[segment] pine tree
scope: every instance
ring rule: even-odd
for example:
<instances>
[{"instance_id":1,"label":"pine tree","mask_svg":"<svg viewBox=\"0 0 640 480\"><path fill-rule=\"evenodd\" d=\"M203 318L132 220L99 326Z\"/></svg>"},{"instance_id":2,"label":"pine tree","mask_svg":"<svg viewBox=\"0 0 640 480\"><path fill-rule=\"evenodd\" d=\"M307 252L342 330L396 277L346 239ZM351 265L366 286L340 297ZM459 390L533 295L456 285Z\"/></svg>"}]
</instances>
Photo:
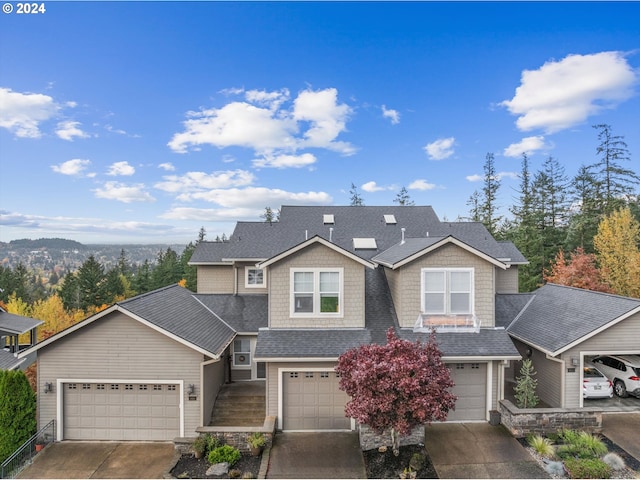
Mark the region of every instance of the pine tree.
<instances>
[{"instance_id":1,"label":"pine tree","mask_svg":"<svg viewBox=\"0 0 640 480\"><path fill-rule=\"evenodd\" d=\"M350 201L350 205L353 206L364 206L364 203L362 198L358 191L357 187L353 182L351 185L350 196L351 194Z\"/></svg>"},{"instance_id":2,"label":"pine tree","mask_svg":"<svg viewBox=\"0 0 640 480\"><path fill-rule=\"evenodd\" d=\"M487 153L485 160L482 194L479 206L479 215L482 222L490 233L495 236L498 231L498 227L502 218L497 213L499 209L497 202L497 196L501 183L495 168L495 161L493 153Z\"/></svg>"},{"instance_id":3,"label":"pine tree","mask_svg":"<svg viewBox=\"0 0 640 480\"><path fill-rule=\"evenodd\" d=\"M536 393L537 385L537 381L534 377L536 373L533 367L532 361L529 359L525 359L520 370L520 376L516 378L516 385L514 388L516 401L518 408L533 408L539 403L539 399Z\"/></svg>"},{"instance_id":4,"label":"pine tree","mask_svg":"<svg viewBox=\"0 0 640 480\"><path fill-rule=\"evenodd\" d=\"M401 206L412 206L416 204L411 200L409 195L407 189L403 186L393 201Z\"/></svg>"}]
</instances>

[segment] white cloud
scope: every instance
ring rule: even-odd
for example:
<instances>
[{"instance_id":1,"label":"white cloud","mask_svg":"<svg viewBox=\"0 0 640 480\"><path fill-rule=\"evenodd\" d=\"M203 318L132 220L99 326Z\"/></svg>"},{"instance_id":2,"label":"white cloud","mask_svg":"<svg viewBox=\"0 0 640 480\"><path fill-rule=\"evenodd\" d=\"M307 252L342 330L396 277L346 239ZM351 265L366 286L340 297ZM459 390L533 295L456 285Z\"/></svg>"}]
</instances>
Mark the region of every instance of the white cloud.
<instances>
[{"instance_id":1,"label":"white cloud","mask_svg":"<svg viewBox=\"0 0 640 480\"><path fill-rule=\"evenodd\" d=\"M67 120L69 121L63 121L58 123L57 127L56 132L59 138L69 141L73 141L74 137L81 138L87 138L90 136L78 127L82 124L80 122Z\"/></svg>"},{"instance_id":2,"label":"white cloud","mask_svg":"<svg viewBox=\"0 0 640 480\"><path fill-rule=\"evenodd\" d=\"M485 178L481 175L475 174L474 175L470 175L465 177L466 179L467 180L471 182L478 182L483 180Z\"/></svg>"},{"instance_id":3,"label":"white cloud","mask_svg":"<svg viewBox=\"0 0 640 480\"><path fill-rule=\"evenodd\" d=\"M111 165L107 171L107 175L112 176L132 176L135 172L135 168L126 161L119 161L121 162L116 162Z\"/></svg>"},{"instance_id":4,"label":"white cloud","mask_svg":"<svg viewBox=\"0 0 640 480\"><path fill-rule=\"evenodd\" d=\"M166 162L166 163L159 164L158 167L166 171L174 171L176 170L175 166L171 163L170 162Z\"/></svg>"},{"instance_id":5,"label":"white cloud","mask_svg":"<svg viewBox=\"0 0 640 480\"><path fill-rule=\"evenodd\" d=\"M54 172L66 175L75 176L81 176L91 163L91 161L86 159L72 159L57 165L52 165L51 167Z\"/></svg>"},{"instance_id":6,"label":"white cloud","mask_svg":"<svg viewBox=\"0 0 640 480\"><path fill-rule=\"evenodd\" d=\"M407 188L410 190L423 190L423 191L435 189L436 185L432 183L430 183L423 179L417 179L409 184Z\"/></svg>"},{"instance_id":7,"label":"white cloud","mask_svg":"<svg viewBox=\"0 0 640 480\"><path fill-rule=\"evenodd\" d=\"M111 200L116 200L124 203L141 202L152 202L156 200L147 192L146 192L143 184L136 184L128 185L115 181L105 182L102 188L94 189L96 197Z\"/></svg>"},{"instance_id":8,"label":"white cloud","mask_svg":"<svg viewBox=\"0 0 640 480\"><path fill-rule=\"evenodd\" d=\"M543 136L533 136L524 138L519 143L514 143L505 148L503 152L504 156L514 158L522 156L523 152L529 155L536 151L548 148L545 144Z\"/></svg>"},{"instance_id":9,"label":"white cloud","mask_svg":"<svg viewBox=\"0 0 640 480\"><path fill-rule=\"evenodd\" d=\"M382 110L383 116L384 118L388 118L390 119L392 124L398 124L400 121L400 114L397 110L391 109L387 109L385 105L382 105Z\"/></svg>"},{"instance_id":10,"label":"white cloud","mask_svg":"<svg viewBox=\"0 0 640 480\"><path fill-rule=\"evenodd\" d=\"M370 181L362 185L362 190L372 193L377 191L394 190L396 186L387 186L387 187L376 185L378 184L374 181Z\"/></svg>"},{"instance_id":11,"label":"white cloud","mask_svg":"<svg viewBox=\"0 0 640 480\"><path fill-rule=\"evenodd\" d=\"M292 168L300 168L313 165L317 159L313 154L307 153L300 155L290 155L266 156L263 158L253 160L253 166L259 168L275 168L279 169Z\"/></svg>"},{"instance_id":12,"label":"white cloud","mask_svg":"<svg viewBox=\"0 0 640 480\"><path fill-rule=\"evenodd\" d=\"M233 170L231 171L219 171L209 174L202 172L189 172L182 176L172 175L163 177L164 181L155 184L154 187L161 190L172 193L183 193L182 200L189 200L191 195L208 189L217 189L252 185L256 177L250 172L243 170Z\"/></svg>"},{"instance_id":13,"label":"white cloud","mask_svg":"<svg viewBox=\"0 0 640 480\"><path fill-rule=\"evenodd\" d=\"M453 137L439 139L426 145L424 149L431 160L442 160L448 158L454 154L453 147L455 143L455 138Z\"/></svg>"},{"instance_id":14,"label":"white cloud","mask_svg":"<svg viewBox=\"0 0 640 480\"><path fill-rule=\"evenodd\" d=\"M521 131L541 129L548 133L556 132L584 122L588 117L608 108L613 108L633 95L633 87L638 83L638 75L628 63L622 52L610 51L594 54L582 55L576 54L570 55L559 61L549 61L537 70L526 70L522 72L521 83L512 99L499 103L513 114L518 116L516 124Z\"/></svg>"},{"instance_id":15,"label":"white cloud","mask_svg":"<svg viewBox=\"0 0 640 480\"><path fill-rule=\"evenodd\" d=\"M346 122L352 110L347 104L337 104L337 90L332 88L318 91L307 90L300 92L293 102L293 109L287 110L281 104L289 100L287 89L278 92L248 91L246 97L247 101L229 103L220 108L205 109L187 114L189 118L183 122L184 131L174 135L168 145L174 152L185 153L191 149L196 150L203 145L209 145L220 148L235 146L253 149L258 155L280 155L293 152L303 148L312 147L334 150L347 155L355 151L351 144L335 140L339 134L346 130Z\"/></svg>"},{"instance_id":16,"label":"white cloud","mask_svg":"<svg viewBox=\"0 0 640 480\"><path fill-rule=\"evenodd\" d=\"M518 172L498 172L495 177L499 180L500 180L504 178L516 179L520 178Z\"/></svg>"},{"instance_id":17,"label":"white cloud","mask_svg":"<svg viewBox=\"0 0 640 480\"><path fill-rule=\"evenodd\" d=\"M0 88L0 127L7 129L17 137L24 138L40 138L42 134L39 128L40 123L55 117L60 109L59 105L54 102L53 98L47 95L31 93L23 93L15 92L8 88Z\"/></svg>"},{"instance_id":18,"label":"white cloud","mask_svg":"<svg viewBox=\"0 0 640 480\"><path fill-rule=\"evenodd\" d=\"M261 187L248 187L246 188L216 189L196 193L186 196L179 196L178 200L201 200L217 204L226 208L253 208L263 213L265 205L280 205L284 204L297 205L327 204L332 202L332 197L328 194L324 192L290 192L279 189L272 189Z\"/></svg>"},{"instance_id":19,"label":"white cloud","mask_svg":"<svg viewBox=\"0 0 640 480\"><path fill-rule=\"evenodd\" d=\"M264 213L264 206L260 208L229 208L211 209L180 207L176 207L171 209L159 216L162 218L176 220L185 220L214 222L229 221L234 223L240 220L259 220L261 214Z\"/></svg>"}]
</instances>

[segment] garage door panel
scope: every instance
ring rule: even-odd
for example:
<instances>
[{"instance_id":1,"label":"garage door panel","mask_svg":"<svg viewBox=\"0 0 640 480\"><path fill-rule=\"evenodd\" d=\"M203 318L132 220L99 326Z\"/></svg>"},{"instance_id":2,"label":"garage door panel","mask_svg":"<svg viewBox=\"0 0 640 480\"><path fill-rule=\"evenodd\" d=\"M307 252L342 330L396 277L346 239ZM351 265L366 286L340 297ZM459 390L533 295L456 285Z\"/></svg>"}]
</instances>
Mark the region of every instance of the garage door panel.
<instances>
[{"instance_id":1,"label":"garage door panel","mask_svg":"<svg viewBox=\"0 0 640 480\"><path fill-rule=\"evenodd\" d=\"M322 372L300 372L284 373L283 378L283 430L325 430L350 429L350 419L345 417L344 409L349 397L338 388L338 378L334 372L330 371Z\"/></svg>"},{"instance_id":2,"label":"garage door panel","mask_svg":"<svg viewBox=\"0 0 640 480\"><path fill-rule=\"evenodd\" d=\"M70 383L64 385L64 438L79 440L170 440L180 434L180 404L179 389L177 385L155 385L150 388L146 385L124 384L79 384L72 388Z\"/></svg>"},{"instance_id":3,"label":"garage door panel","mask_svg":"<svg viewBox=\"0 0 640 480\"><path fill-rule=\"evenodd\" d=\"M448 364L455 385L451 392L458 397L455 406L455 411L449 412L447 421L461 421L482 420L486 419L487 363L465 363L463 364Z\"/></svg>"}]
</instances>

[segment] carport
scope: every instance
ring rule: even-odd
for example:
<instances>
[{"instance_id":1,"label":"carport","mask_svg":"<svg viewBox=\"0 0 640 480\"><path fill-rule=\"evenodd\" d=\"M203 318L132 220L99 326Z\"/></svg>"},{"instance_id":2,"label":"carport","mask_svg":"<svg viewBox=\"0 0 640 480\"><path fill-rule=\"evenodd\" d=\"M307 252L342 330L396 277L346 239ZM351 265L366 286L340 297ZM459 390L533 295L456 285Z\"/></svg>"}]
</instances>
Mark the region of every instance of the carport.
<instances>
[{"instance_id":1,"label":"carport","mask_svg":"<svg viewBox=\"0 0 640 480\"><path fill-rule=\"evenodd\" d=\"M586 404L582 397L583 369L587 361L597 355L614 354L640 355L640 300L552 284L547 284L529 295L531 299L507 329L523 358L530 358L537 373L539 398L552 407L569 408L582 408ZM610 402L606 409L622 408L640 408L640 399L630 398L622 402Z\"/></svg>"}]
</instances>

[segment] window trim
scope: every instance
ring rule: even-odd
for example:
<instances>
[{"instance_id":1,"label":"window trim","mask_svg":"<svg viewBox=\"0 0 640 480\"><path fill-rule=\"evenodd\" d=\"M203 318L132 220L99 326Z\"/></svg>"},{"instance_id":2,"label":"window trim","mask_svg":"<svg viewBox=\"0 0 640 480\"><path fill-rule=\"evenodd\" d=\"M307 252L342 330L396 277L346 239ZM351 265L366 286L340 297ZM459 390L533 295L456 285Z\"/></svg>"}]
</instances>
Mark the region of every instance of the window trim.
<instances>
[{"instance_id":1,"label":"window trim","mask_svg":"<svg viewBox=\"0 0 640 480\"><path fill-rule=\"evenodd\" d=\"M430 267L421 269L420 290L420 306L422 314L443 315L471 315L475 314L475 289L474 268L440 268ZM468 272L470 275L469 312L461 312L451 313L451 282L450 280L451 274L456 272ZM426 310L425 299L426 290L425 273L429 272L440 272L444 273L444 311L439 312L429 311ZM452 292L455 293L463 293L461 292Z\"/></svg>"},{"instance_id":2,"label":"window trim","mask_svg":"<svg viewBox=\"0 0 640 480\"><path fill-rule=\"evenodd\" d=\"M245 281L245 288L266 288L266 276L267 274L265 269L258 268L254 266L245 266L245 275L244 273ZM249 284L249 274L250 270L258 270L262 271L262 284Z\"/></svg>"},{"instance_id":3,"label":"window trim","mask_svg":"<svg viewBox=\"0 0 640 480\"><path fill-rule=\"evenodd\" d=\"M290 269L290 316L297 318L342 318L344 315L344 267L314 267L310 268L298 267ZM338 306L338 312L320 312L320 273L338 273L339 277ZM295 312L295 283L294 281L296 273L313 273L313 312Z\"/></svg>"}]
</instances>

